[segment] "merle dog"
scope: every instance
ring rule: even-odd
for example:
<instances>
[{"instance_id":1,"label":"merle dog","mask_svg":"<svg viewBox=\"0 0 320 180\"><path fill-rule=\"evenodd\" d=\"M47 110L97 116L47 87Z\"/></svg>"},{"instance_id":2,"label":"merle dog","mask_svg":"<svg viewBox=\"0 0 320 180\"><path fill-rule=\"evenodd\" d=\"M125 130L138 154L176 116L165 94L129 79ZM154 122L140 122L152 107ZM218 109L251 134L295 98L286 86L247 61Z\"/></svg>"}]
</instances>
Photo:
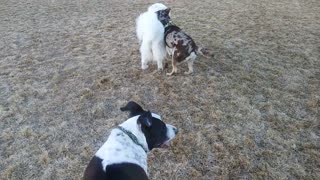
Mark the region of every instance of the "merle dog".
<instances>
[{"instance_id":1,"label":"merle dog","mask_svg":"<svg viewBox=\"0 0 320 180\"><path fill-rule=\"evenodd\" d=\"M174 138L178 131L176 127L164 123L159 115L151 112L143 110L141 106L131 100L125 107L121 108L122 111L130 111L129 119L124 122L114 129L111 132L107 140L97 152L91 160L86 169L84 175L84 180L148 180L147 165L147 153L153 149L167 147L169 142Z\"/></svg>"},{"instance_id":2,"label":"merle dog","mask_svg":"<svg viewBox=\"0 0 320 180\"><path fill-rule=\"evenodd\" d=\"M198 47L195 43L192 38L182 31L179 27L175 25L171 22L170 13L171 8L167 8L167 9L157 11L157 16L159 20L163 25L165 28L164 40L166 45L166 49L169 56L172 56L172 68L173 68L171 73L167 73L167 75L171 75L175 73L177 73L177 64L187 61L189 70L184 74L188 74L193 73L193 63L199 53L205 57L208 57L209 53L207 49L201 48Z\"/></svg>"}]
</instances>

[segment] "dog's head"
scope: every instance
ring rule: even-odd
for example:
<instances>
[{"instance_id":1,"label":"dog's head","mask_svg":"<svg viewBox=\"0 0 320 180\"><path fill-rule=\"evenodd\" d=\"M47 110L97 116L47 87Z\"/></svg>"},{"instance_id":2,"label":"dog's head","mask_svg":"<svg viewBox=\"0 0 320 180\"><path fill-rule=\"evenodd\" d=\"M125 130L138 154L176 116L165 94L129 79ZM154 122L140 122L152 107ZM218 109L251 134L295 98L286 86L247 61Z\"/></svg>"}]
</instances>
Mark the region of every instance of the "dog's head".
<instances>
[{"instance_id":1,"label":"dog's head","mask_svg":"<svg viewBox=\"0 0 320 180\"><path fill-rule=\"evenodd\" d=\"M166 8L166 9L156 11L158 19L164 26L168 24L169 23L171 19L170 17L170 13L171 9L170 8Z\"/></svg>"},{"instance_id":2,"label":"dog's head","mask_svg":"<svg viewBox=\"0 0 320 180\"><path fill-rule=\"evenodd\" d=\"M157 11L167 9L167 8L164 4L160 3L156 3L152 4L152 5L148 7L148 12L152 12L153 13Z\"/></svg>"},{"instance_id":3,"label":"dog's head","mask_svg":"<svg viewBox=\"0 0 320 180\"><path fill-rule=\"evenodd\" d=\"M145 137L148 145L149 150L152 150L154 148L164 148L168 146L170 141L173 139L178 132L178 129L172 125L166 124L162 121L160 116L154 113L149 112L151 111L146 111L142 109L142 107L138 104L132 101L130 101L125 107L119 108L123 111L129 111L130 113L129 117L133 117L139 115L140 115L137 121L138 124L141 128L141 130Z\"/></svg>"}]
</instances>

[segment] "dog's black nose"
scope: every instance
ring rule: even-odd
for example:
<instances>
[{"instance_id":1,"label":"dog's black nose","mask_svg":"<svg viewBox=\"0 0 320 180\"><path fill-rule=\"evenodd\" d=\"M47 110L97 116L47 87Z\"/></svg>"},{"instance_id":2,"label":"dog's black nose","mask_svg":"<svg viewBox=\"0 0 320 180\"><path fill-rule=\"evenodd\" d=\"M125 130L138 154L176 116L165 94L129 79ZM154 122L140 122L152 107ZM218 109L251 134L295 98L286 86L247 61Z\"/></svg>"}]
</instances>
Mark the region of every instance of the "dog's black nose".
<instances>
[{"instance_id":1,"label":"dog's black nose","mask_svg":"<svg viewBox=\"0 0 320 180\"><path fill-rule=\"evenodd\" d=\"M178 134L178 129L176 128L172 129L174 130L175 134Z\"/></svg>"}]
</instances>

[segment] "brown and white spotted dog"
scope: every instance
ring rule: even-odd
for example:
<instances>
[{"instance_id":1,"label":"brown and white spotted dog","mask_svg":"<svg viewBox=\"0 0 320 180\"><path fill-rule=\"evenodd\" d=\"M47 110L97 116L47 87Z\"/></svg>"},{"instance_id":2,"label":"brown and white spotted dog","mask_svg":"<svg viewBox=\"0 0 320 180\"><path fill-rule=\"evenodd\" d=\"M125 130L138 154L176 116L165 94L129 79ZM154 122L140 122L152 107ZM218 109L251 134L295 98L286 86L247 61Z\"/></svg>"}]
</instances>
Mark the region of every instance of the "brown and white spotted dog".
<instances>
[{"instance_id":1,"label":"brown and white spotted dog","mask_svg":"<svg viewBox=\"0 0 320 180\"><path fill-rule=\"evenodd\" d=\"M165 33L164 38L168 55L172 57L172 68L173 68L171 73L167 73L168 76L172 75L177 72L177 64L184 62L188 62L188 68L189 70L184 74L189 74L193 73L193 63L199 53L205 57L208 57L209 53L207 49L201 48L198 47L195 43L192 38L185 33L177 26L172 23L170 17L170 8L166 9L157 11L157 16L160 22L164 25L165 29Z\"/></svg>"}]
</instances>

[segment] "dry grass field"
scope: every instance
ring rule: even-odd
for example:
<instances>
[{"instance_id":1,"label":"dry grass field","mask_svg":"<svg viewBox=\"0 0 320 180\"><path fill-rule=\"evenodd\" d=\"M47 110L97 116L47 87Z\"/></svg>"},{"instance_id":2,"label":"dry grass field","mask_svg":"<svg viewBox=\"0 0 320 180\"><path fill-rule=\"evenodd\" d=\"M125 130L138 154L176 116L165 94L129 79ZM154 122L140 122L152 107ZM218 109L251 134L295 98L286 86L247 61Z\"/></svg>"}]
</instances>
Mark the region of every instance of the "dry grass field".
<instances>
[{"instance_id":1,"label":"dry grass field","mask_svg":"<svg viewBox=\"0 0 320 180\"><path fill-rule=\"evenodd\" d=\"M140 58L135 31L135 18L155 1L137 0L0 0L0 179L80 179L89 160L106 139L111 128L126 119L127 115L118 109L130 100L140 102L144 107L161 114L165 121L180 128L180 133L168 149L158 149L149 154L149 175L152 180L176 179L187 180L232 179L318 179L320 175L320 0L202 0L160 1L172 8L173 21L191 35L198 44L211 49L215 55L212 59L198 58L193 75L184 75L188 65L182 63L179 75L168 77L164 73L171 70L171 65L162 72L156 72L156 65L151 65L147 71L140 70Z\"/></svg>"}]
</instances>

